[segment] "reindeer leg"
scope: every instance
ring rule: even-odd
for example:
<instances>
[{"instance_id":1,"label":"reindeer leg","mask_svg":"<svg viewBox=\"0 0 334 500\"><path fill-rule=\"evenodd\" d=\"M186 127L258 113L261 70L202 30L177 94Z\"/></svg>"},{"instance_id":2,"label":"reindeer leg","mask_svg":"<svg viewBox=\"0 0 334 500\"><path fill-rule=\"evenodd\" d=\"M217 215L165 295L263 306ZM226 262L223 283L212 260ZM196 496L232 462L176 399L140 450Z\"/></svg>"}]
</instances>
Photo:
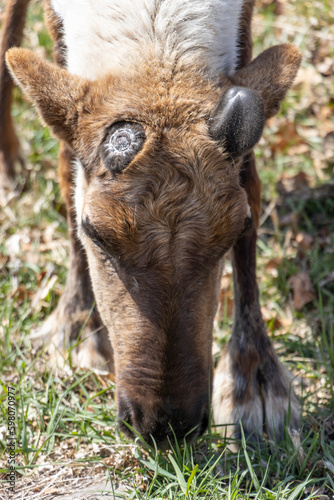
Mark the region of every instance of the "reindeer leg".
<instances>
[{"instance_id":1,"label":"reindeer leg","mask_svg":"<svg viewBox=\"0 0 334 500\"><path fill-rule=\"evenodd\" d=\"M240 437L240 421L247 438L259 441L264 430L270 438L279 442L283 436L285 420L293 429L298 429L299 411L299 404L291 385L291 376L279 361L265 328L260 309L258 288L256 280L256 239L260 213L261 193L261 185L256 171L254 154L250 153L244 158L241 173L241 183L246 190L253 217L252 227L239 239L233 248L234 304L234 326L232 336L225 350L216 370L213 397L213 416L216 424L234 424L226 434L236 437Z\"/></svg>"},{"instance_id":2,"label":"reindeer leg","mask_svg":"<svg viewBox=\"0 0 334 500\"><path fill-rule=\"evenodd\" d=\"M95 301L88 270L88 265L85 252L77 236L76 221L73 200L73 154L68 146L62 143L59 158L59 172L61 192L66 205L70 244L69 265L68 275L65 290L56 308L46 320L40 329L33 333L32 338L39 338L49 344L55 355L55 360L58 364L68 348L73 347L72 354L72 362L78 366L113 372L113 353L106 329L103 325L100 316L94 303Z\"/></svg>"},{"instance_id":3,"label":"reindeer leg","mask_svg":"<svg viewBox=\"0 0 334 500\"><path fill-rule=\"evenodd\" d=\"M5 63L5 53L11 47L20 45L22 39L27 7L30 0L8 0L6 7L0 47L0 206L4 206L10 199L13 195L13 189L15 186L15 164L19 163L23 166L24 162L20 152L19 141L16 135L11 115L11 109L13 82Z\"/></svg>"}]
</instances>

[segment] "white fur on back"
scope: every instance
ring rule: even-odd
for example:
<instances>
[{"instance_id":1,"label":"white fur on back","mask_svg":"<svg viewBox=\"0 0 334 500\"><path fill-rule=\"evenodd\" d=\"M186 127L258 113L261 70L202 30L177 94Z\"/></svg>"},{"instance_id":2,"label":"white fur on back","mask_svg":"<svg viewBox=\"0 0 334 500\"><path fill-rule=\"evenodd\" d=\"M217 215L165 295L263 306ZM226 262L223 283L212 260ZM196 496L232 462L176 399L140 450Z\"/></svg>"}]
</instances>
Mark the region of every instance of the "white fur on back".
<instances>
[{"instance_id":1,"label":"white fur on back","mask_svg":"<svg viewBox=\"0 0 334 500\"><path fill-rule=\"evenodd\" d=\"M53 8L63 21L67 51L68 70L73 73L93 80L107 72L127 67L140 60L144 45L153 45L165 57L174 58L183 63L201 65L211 77L221 73L229 75L234 72L238 55L238 30L243 0L52 0Z\"/></svg>"}]
</instances>

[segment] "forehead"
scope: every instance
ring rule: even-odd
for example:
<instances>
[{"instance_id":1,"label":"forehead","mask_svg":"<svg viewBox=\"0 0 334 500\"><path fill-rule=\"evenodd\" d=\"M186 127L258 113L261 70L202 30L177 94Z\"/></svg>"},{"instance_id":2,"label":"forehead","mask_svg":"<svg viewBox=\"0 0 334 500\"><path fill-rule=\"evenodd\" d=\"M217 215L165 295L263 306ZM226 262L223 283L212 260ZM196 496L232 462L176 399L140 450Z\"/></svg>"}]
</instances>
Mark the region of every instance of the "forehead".
<instances>
[{"instance_id":1,"label":"forehead","mask_svg":"<svg viewBox=\"0 0 334 500\"><path fill-rule=\"evenodd\" d=\"M146 144L150 144L150 140L160 144L167 139L166 132L175 130L179 136L192 130L197 134L200 128L208 140L207 123L222 94L230 84L225 82L222 86L215 85L196 70L176 71L157 60L155 64L143 65L139 68L134 68L132 73L117 75L110 75L89 85L84 100L78 109L79 116L76 134L73 146L80 159L85 166L86 175L90 177L93 168L100 160L100 148L112 124L123 121L138 122L145 128L147 139Z\"/></svg>"},{"instance_id":2,"label":"forehead","mask_svg":"<svg viewBox=\"0 0 334 500\"><path fill-rule=\"evenodd\" d=\"M181 127L185 125L207 120L225 89L232 85L224 78L219 83L210 81L198 69L176 70L167 63L161 63L157 60L147 65L143 64L140 68L134 68L132 73L108 76L92 84L88 96L88 113L83 113L83 119L104 120L132 120L144 122L155 130L161 130L165 128Z\"/></svg>"}]
</instances>

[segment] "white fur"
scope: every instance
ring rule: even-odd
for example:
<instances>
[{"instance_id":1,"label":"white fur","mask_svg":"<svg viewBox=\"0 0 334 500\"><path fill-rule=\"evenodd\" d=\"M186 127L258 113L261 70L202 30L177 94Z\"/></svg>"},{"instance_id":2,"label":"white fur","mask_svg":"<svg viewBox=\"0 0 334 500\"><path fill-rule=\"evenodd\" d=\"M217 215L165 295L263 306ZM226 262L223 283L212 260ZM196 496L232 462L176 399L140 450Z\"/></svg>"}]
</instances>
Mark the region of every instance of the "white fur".
<instances>
[{"instance_id":1,"label":"white fur","mask_svg":"<svg viewBox=\"0 0 334 500\"><path fill-rule=\"evenodd\" d=\"M85 177L84 168L78 159L75 163L75 190L74 197L75 207L78 224L78 228L79 232L78 235L81 239L84 235L80 230L82 217L84 210L84 203L85 195L87 188L87 182Z\"/></svg>"},{"instance_id":2,"label":"white fur","mask_svg":"<svg viewBox=\"0 0 334 500\"><path fill-rule=\"evenodd\" d=\"M238 54L237 46L239 23L243 0L52 0L53 8L63 21L67 51L68 68L70 72L93 80L107 72L122 69L140 60L143 48L148 45L153 45L161 56L187 63L201 65L211 77L221 73L231 75L235 70Z\"/></svg>"}]
</instances>

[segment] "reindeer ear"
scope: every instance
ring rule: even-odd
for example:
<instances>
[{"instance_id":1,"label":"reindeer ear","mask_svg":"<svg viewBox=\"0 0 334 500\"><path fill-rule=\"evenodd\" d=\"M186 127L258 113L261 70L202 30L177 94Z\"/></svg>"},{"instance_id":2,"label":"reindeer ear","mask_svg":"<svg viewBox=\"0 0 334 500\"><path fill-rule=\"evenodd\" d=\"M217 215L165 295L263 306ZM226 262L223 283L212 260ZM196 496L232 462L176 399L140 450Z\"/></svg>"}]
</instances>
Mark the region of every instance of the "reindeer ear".
<instances>
[{"instance_id":1,"label":"reindeer ear","mask_svg":"<svg viewBox=\"0 0 334 500\"><path fill-rule=\"evenodd\" d=\"M233 84L256 90L261 95L264 105L265 118L267 119L275 115L279 111L281 102L284 98L286 93L293 83L301 62L301 53L298 48L291 44L285 44L272 47L263 52L248 66L237 71L231 78Z\"/></svg>"},{"instance_id":2,"label":"reindeer ear","mask_svg":"<svg viewBox=\"0 0 334 500\"><path fill-rule=\"evenodd\" d=\"M12 48L6 54L6 59L8 67L15 80L29 98L36 106L39 114L44 123L49 126L57 137L71 144L75 138L79 113L78 112L78 104L82 101L88 86L88 82L78 77L73 76L66 70L44 61L29 50L18 48Z\"/></svg>"}]
</instances>

